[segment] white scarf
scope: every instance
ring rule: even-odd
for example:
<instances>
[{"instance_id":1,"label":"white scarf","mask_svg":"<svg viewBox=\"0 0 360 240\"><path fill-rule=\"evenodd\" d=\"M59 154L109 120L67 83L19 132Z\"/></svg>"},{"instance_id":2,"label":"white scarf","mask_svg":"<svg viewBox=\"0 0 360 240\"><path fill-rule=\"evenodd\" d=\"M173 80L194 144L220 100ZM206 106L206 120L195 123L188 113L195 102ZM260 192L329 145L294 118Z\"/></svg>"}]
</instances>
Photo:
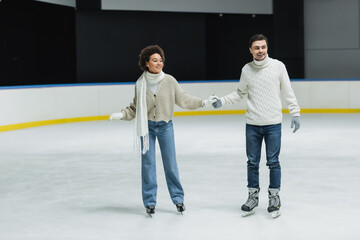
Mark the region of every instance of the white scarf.
<instances>
[{"instance_id":1,"label":"white scarf","mask_svg":"<svg viewBox=\"0 0 360 240\"><path fill-rule=\"evenodd\" d=\"M157 84L165 77L165 73L162 71L157 74L153 74L145 70L144 72L139 78L136 83L136 87L137 101L136 105L135 128L135 145L137 152L144 154L149 150L149 139L148 129L147 106L146 101L147 81L151 84ZM143 146L141 150L141 138L143 141Z\"/></svg>"}]
</instances>

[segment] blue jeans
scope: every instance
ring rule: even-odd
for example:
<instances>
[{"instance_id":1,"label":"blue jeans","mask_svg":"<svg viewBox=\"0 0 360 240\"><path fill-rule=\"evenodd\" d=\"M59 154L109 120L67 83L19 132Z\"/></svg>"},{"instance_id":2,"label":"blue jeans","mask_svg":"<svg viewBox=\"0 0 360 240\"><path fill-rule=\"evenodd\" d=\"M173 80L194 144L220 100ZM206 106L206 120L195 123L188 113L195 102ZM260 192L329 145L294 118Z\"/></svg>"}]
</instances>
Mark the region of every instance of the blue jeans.
<instances>
[{"instance_id":1,"label":"blue jeans","mask_svg":"<svg viewBox=\"0 0 360 240\"><path fill-rule=\"evenodd\" d=\"M155 142L157 137L159 143L168 189L171 198L174 204L183 203L184 201L184 192L180 182L176 158L173 125L172 121L166 122L162 121L156 122L152 121L148 121L149 133L149 151L142 156L142 194L144 206L156 206L157 190L156 162L155 155Z\"/></svg>"},{"instance_id":2,"label":"blue jeans","mask_svg":"<svg viewBox=\"0 0 360 240\"><path fill-rule=\"evenodd\" d=\"M279 158L281 143L281 124L261 126L246 124L246 151L248 159L247 163L248 185L249 188L259 188L259 167L261 152L262 142L264 138L265 142L266 150L267 165L270 171L270 181L269 188L280 189L281 181L281 169L280 165Z\"/></svg>"}]
</instances>

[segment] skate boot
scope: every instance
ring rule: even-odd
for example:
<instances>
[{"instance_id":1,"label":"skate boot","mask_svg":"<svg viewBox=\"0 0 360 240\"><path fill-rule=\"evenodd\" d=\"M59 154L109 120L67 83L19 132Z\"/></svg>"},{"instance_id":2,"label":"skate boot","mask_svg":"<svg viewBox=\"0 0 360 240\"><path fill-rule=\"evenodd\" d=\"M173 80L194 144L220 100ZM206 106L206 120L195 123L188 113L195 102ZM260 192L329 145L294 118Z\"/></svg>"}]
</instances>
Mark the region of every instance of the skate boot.
<instances>
[{"instance_id":1,"label":"skate boot","mask_svg":"<svg viewBox=\"0 0 360 240\"><path fill-rule=\"evenodd\" d=\"M146 208L146 212L151 218L153 213L154 215L155 213L155 206L147 206Z\"/></svg>"},{"instance_id":2,"label":"skate boot","mask_svg":"<svg viewBox=\"0 0 360 240\"><path fill-rule=\"evenodd\" d=\"M176 204L177 211L181 213L182 215L185 210L185 206L184 203L178 203L180 204Z\"/></svg>"},{"instance_id":3,"label":"skate boot","mask_svg":"<svg viewBox=\"0 0 360 240\"><path fill-rule=\"evenodd\" d=\"M268 189L269 197L269 206L267 210L268 212L272 217L273 218L275 218L281 215L280 210L281 204L279 194L279 189L274 189L270 188Z\"/></svg>"},{"instance_id":4,"label":"skate boot","mask_svg":"<svg viewBox=\"0 0 360 240\"><path fill-rule=\"evenodd\" d=\"M243 212L242 216L245 217L250 215L254 213L255 211L255 207L259 206L258 205L258 197L260 189L261 188L249 188L249 195L247 200L245 204L243 205L242 205L241 209Z\"/></svg>"}]
</instances>

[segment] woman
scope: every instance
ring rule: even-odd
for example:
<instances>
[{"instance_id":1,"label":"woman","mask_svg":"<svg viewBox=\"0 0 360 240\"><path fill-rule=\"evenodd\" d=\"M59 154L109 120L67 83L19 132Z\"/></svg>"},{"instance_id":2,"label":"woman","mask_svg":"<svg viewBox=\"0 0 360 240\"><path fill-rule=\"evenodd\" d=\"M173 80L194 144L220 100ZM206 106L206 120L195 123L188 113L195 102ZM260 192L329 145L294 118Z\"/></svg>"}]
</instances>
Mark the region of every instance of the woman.
<instances>
[{"instance_id":1,"label":"woman","mask_svg":"<svg viewBox=\"0 0 360 240\"><path fill-rule=\"evenodd\" d=\"M135 96L132 104L119 112L111 115L109 120L131 120L135 118L136 138L136 146L141 153L142 165L142 194L143 202L147 212L150 216L155 213L156 200L157 194L157 185L155 151L155 140L158 139L162 157L167 184L170 195L173 202L176 206L178 212L182 213L185 209L184 200L184 192L180 182L176 160L174 136L172 118L175 104L183 108L191 110L210 105L217 100L213 96L203 101L184 92L174 77L163 72L165 58L163 50L157 45L152 45L142 49L139 58L139 66L144 72L137 81L135 87Z\"/></svg>"}]
</instances>

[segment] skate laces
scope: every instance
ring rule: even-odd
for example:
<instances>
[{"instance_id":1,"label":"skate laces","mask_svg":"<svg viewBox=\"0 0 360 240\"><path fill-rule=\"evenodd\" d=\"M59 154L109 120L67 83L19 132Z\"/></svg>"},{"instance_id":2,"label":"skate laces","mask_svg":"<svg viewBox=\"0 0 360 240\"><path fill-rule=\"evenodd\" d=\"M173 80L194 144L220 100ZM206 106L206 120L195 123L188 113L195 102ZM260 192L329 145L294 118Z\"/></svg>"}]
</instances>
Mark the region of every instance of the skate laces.
<instances>
[{"instance_id":1,"label":"skate laces","mask_svg":"<svg viewBox=\"0 0 360 240\"><path fill-rule=\"evenodd\" d=\"M256 205L257 202L256 197L256 193L252 194L248 197L248 198L245 204L247 206L251 207L255 205Z\"/></svg>"}]
</instances>

